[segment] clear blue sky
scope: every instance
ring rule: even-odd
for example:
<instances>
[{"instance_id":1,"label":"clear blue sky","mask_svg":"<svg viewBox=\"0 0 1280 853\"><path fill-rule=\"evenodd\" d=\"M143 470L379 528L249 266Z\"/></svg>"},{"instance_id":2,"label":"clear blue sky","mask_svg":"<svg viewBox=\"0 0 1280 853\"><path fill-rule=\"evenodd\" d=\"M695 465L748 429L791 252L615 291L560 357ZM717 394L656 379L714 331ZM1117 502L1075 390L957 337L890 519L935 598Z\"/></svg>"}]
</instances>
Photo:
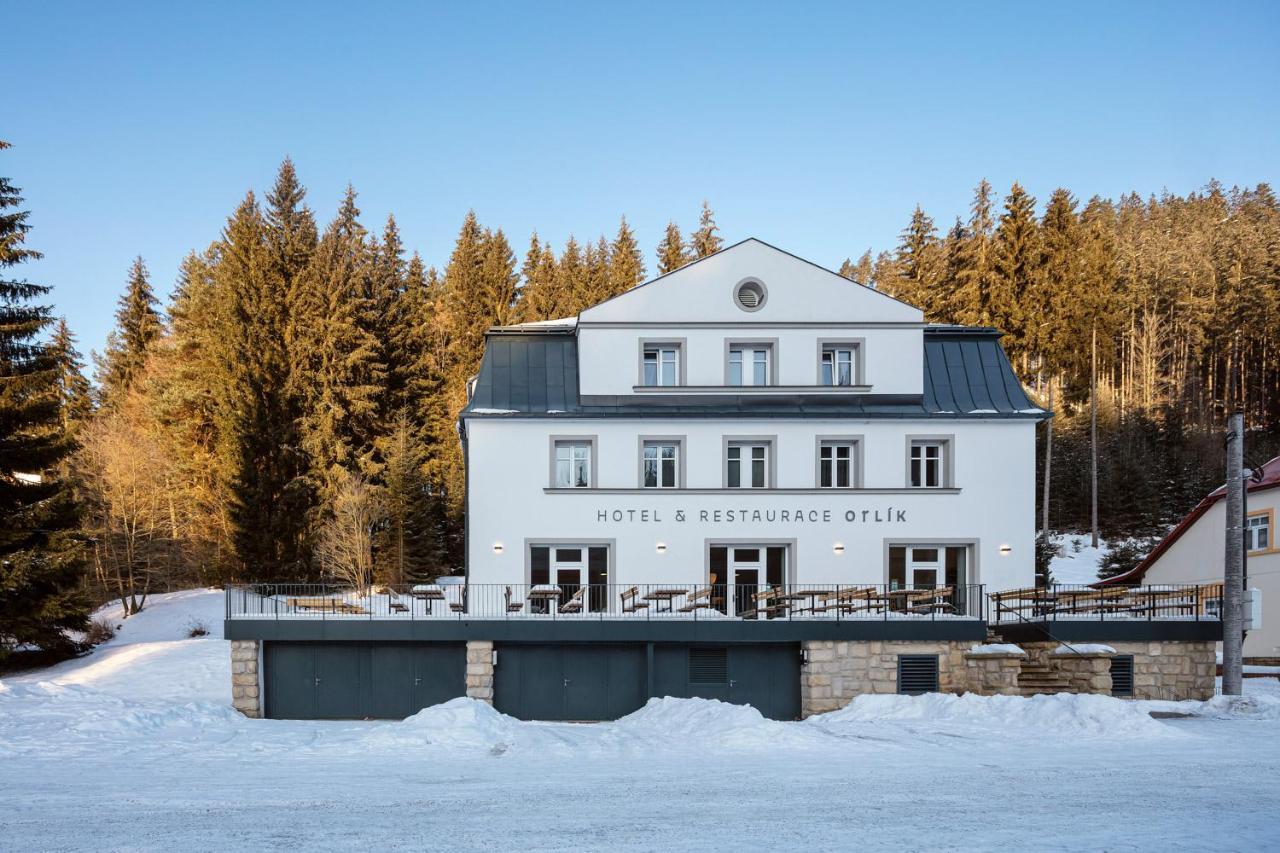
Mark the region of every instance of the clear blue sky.
<instances>
[{"instance_id":1,"label":"clear blue sky","mask_svg":"<svg viewBox=\"0 0 1280 853\"><path fill-rule=\"evenodd\" d=\"M1230 185L1280 180L1280 13L1274 3L1143 4L1112 1L1098 4L702 4L297 3L11 4L4 12L5 109L0 135L15 146L0 157L0 170L24 189L34 228L30 245L47 253L26 275L49 285L86 351L102 346L130 259L141 253L161 294L169 293L181 257L212 242L243 193L267 188L282 157L292 155L322 221L332 214L347 181L357 188L366 224L377 226L394 211L408 244L432 264L442 265L468 207L487 225L503 227L521 254L533 229L554 241L614 232L621 213L634 224L653 271L653 250L669 217L690 230L704 198L710 200L727 241L756 236L830 267L869 248L890 248L917 202L943 226L966 211L974 185L984 176L1002 191L1018 179L1042 200L1058 185L1080 196L1192 191L1213 176Z\"/></svg>"}]
</instances>

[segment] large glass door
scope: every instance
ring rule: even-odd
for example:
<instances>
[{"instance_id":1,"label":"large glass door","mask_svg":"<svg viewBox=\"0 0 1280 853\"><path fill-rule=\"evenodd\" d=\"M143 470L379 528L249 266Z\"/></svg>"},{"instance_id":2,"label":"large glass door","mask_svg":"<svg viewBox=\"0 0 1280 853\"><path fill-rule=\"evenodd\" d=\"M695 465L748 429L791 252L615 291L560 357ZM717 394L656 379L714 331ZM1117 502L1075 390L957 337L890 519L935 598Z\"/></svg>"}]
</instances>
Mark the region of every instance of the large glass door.
<instances>
[{"instance_id":1,"label":"large glass door","mask_svg":"<svg viewBox=\"0 0 1280 853\"><path fill-rule=\"evenodd\" d=\"M585 546L572 544L532 546L530 550L530 584L534 586L552 585L558 589L558 595L550 598L542 596L530 599L529 606L532 613L549 613L553 607L562 608L581 592L578 601L581 606L573 606L561 612L600 612L608 609L608 546Z\"/></svg>"},{"instance_id":2,"label":"large glass door","mask_svg":"<svg viewBox=\"0 0 1280 853\"><path fill-rule=\"evenodd\" d=\"M709 582L712 588L712 606L726 615L744 618L756 618L763 612L763 604L755 598L758 592L785 585L787 573L787 547L749 543L711 546L709 556Z\"/></svg>"}]
</instances>

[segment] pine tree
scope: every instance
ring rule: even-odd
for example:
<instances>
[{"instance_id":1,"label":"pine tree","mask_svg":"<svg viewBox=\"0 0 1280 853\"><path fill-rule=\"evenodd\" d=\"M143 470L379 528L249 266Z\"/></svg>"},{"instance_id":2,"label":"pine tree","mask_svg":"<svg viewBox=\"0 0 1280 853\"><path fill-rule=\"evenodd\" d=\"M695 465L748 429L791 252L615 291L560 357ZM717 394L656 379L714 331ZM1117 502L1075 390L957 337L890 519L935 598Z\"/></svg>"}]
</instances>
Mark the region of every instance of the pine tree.
<instances>
[{"instance_id":1,"label":"pine tree","mask_svg":"<svg viewBox=\"0 0 1280 853\"><path fill-rule=\"evenodd\" d=\"M667 226L664 236L657 249L658 259L658 275L665 275L685 265L690 261L689 250L684 241L679 228L673 220Z\"/></svg>"},{"instance_id":2,"label":"pine tree","mask_svg":"<svg viewBox=\"0 0 1280 853\"><path fill-rule=\"evenodd\" d=\"M304 275L303 296L296 304L292 321L299 330L294 354L294 381L303 402L301 421L301 445L307 456L310 483L320 496L321 509L330 505L342 478L356 472L366 477L376 477L379 467L375 454L375 441L379 433L379 406L385 381L386 366L380 361L381 346L370 323L373 313L370 284L375 258L366 242L366 231L360 223L355 192L349 186L336 217L326 230Z\"/></svg>"},{"instance_id":3,"label":"pine tree","mask_svg":"<svg viewBox=\"0 0 1280 853\"><path fill-rule=\"evenodd\" d=\"M63 434L70 437L74 435L76 428L90 417L93 411L91 386L84 373L85 363L82 355L76 348L76 340L64 318L59 318L50 345L50 353L57 364L58 376L57 386L61 412L61 425Z\"/></svg>"},{"instance_id":4,"label":"pine tree","mask_svg":"<svg viewBox=\"0 0 1280 853\"><path fill-rule=\"evenodd\" d=\"M993 301L997 286L995 280L993 234L994 229L992 189L990 185L984 178L975 190L970 216L965 228L966 238L957 248L958 258L951 304L957 322L970 325L990 326L995 323Z\"/></svg>"},{"instance_id":5,"label":"pine tree","mask_svg":"<svg viewBox=\"0 0 1280 853\"><path fill-rule=\"evenodd\" d=\"M1025 377L1034 342L1031 308L1038 283L1040 254L1038 228L1035 216L1035 200L1015 181L1005 201L1004 211L995 232L994 245L993 282L996 288L992 299L993 323L1007 333L1003 344L1012 359L1019 363Z\"/></svg>"},{"instance_id":6,"label":"pine tree","mask_svg":"<svg viewBox=\"0 0 1280 853\"><path fill-rule=\"evenodd\" d=\"M643 256L633 232L624 215L620 222L618 232L610 248L609 257L609 296L618 295L636 286L644 281L646 272Z\"/></svg>"},{"instance_id":7,"label":"pine tree","mask_svg":"<svg viewBox=\"0 0 1280 853\"><path fill-rule=\"evenodd\" d=\"M1060 373L1066 363L1079 348L1078 340L1072 341L1072 333L1083 328L1078 315L1088 298L1079 292L1082 276L1080 249L1082 238L1075 200L1066 189L1058 188L1051 196L1040 226L1040 274L1036 279L1036 288L1030 303L1030 315L1035 318L1030 327L1031 342L1040 358L1040 371L1052 376Z\"/></svg>"},{"instance_id":8,"label":"pine tree","mask_svg":"<svg viewBox=\"0 0 1280 853\"><path fill-rule=\"evenodd\" d=\"M119 301L116 317L116 327L109 335L105 354L98 362L98 377L103 405L114 405L136 383L143 373L150 348L163 331L163 318L157 309L158 303L149 280L149 275L142 258L137 256L131 266L125 292Z\"/></svg>"},{"instance_id":9,"label":"pine tree","mask_svg":"<svg viewBox=\"0 0 1280 853\"><path fill-rule=\"evenodd\" d=\"M568 301L558 287L556 260L550 245L541 243L536 231L532 236L521 270L521 287L515 316L522 322L539 321L558 318L565 315Z\"/></svg>"},{"instance_id":10,"label":"pine tree","mask_svg":"<svg viewBox=\"0 0 1280 853\"><path fill-rule=\"evenodd\" d=\"M249 194L229 219L218 250L218 262L213 272L217 317L206 345L215 383L214 427L217 438L217 463L229 501L228 517L234 554L245 578L280 579L300 576L304 572L306 525L310 494L298 480L302 467L296 455L296 417L289 391L292 370L285 332L288 321L288 297L278 272L272 232L253 195Z\"/></svg>"},{"instance_id":11,"label":"pine tree","mask_svg":"<svg viewBox=\"0 0 1280 853\"><path fill-rule=\"evenodd\" d=\"M30 227L27 211L18 210L23 198L9 179L0 177L0 591L0 663L19 646L30 644L47 649L69 650L74 646L63 631L85 628L88 610L76 589L83 563L81 549L74 537L79 515L70 489L57 472L72 447L63 427L60 380L62 366L55 350L38 339L52 321L49 307L31 303L49 293L49 288L3 274L21 263L39 258L40 254L24 245ZM0 140L0 152L10 146Z\"/></svg>"},{"instance_id":12,"label":"pine tree","mask_svg":"<svg viewBox=\"0 0 1280 853\"><path fill-rule=\"evenodd\" d=\"M375 566L378 579L385 583L396 584L426 580L442 566L442 544L432 527L432 505L436 499L429 488L424 473L428 455L407 413L403 411L396 416L388 444L384 474L383 503L388 521L375 540Z\"/></svg>"},{"instance_id":13,"label":"pine tree","mask_svg":"<svg viewBox=\"0 0 1280 853\"><path fill-rule=\"evenodd\" d=\"M557 291L563 295L564 302L560 312L565 316L575 315L587 306L579 301L586 288L587 269L584 254L575 237L571 234L568 238L557 263L555 278Z\"/></svg>"},{"instance_id":14,"label":"pine tree","mask_svg":"<svg viewBox=\"0 0 1280 853\"><path fill-rule=\"evenodd\" d=\"M927 320L935 319L942 268L941 250L933 220L917 205L908 227L903 231L894 262L895 274L892 279L881 281L881 286L891 295L923 310Z\"/></svg>"},{"instance_id":15,"label":"pine tree","mask_svg":"<svg viewBox=\"0 0 1280 853\"><path fill-rule=\"evenodd\" d=\"M717 234L719 230L708 202L704 200L700 217L699 227L690 238L690 247L696 259L704 258L722 249L723 239Z\"/></svg>"}]
</instances>

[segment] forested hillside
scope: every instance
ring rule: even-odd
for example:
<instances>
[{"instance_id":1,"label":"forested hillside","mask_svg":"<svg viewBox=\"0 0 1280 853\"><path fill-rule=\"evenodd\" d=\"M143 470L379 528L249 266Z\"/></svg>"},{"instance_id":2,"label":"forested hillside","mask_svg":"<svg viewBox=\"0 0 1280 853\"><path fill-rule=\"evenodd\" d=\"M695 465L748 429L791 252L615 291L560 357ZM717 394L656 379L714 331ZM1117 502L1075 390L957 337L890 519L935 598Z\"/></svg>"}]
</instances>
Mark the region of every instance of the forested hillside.
<instances>
[{"instance_id":1,"label":"forested hillside","mask_svg":"<svg viewBox=\"0 0 1280 853\"><path fill-rule=\"evenodd\" d=\"M378 224L363 222L354 189L334 201L332 216L317 216L291 162L285 160L269 193L247 194L207 245L197 236L172 292L163 299L141 257L127 271L113 332L88 381L72 333L45 308L23 306L46 292L24 282L6 282L7 343L0 414L26 413L26 449L1 443L8 471L45 473L39 494L63 495L57 530L78 530L80 562L68 557L68 533L16 540L5 548L50 547L44 596L55 618L74 625L74 609L60 596L74 564L90 589L140 609L148 592L188 583L335 578L355 583L412 581L451 571L462 564L463 467L455 420L482 355L484 331L492 325L568 316L646 279L646 254L624 217L611 235L553 246L533 234L519 255L504 230L467 213L442 270L408 250L393 218ZM1280 284L1280 206L1268 186L1229 190L1214 183L1188 196L1093 198L1082 204L1063 188L1041 205L1016 183L1001 201L985 181L977 187L969 215L942 229L917 208L894 250L845 261L839 272L924 308L931 322L999 326L1012 362L1031 391L1058 416L1040 430L1040 490L1049 530L1088 529L1092 519L1092 419L1096 414L1097 518L1103 534L1158 534L1221 480L1221 427L1225 411L1241 406L1251 426L1250 457L1265 460L1276 448L1280 379L1276 306ZM723 240L706 204L687 238L673 220L656 248L654 273L664 273L719 250ZM25 214L9 211L0 261L12 266L27 258ZM20 515L38 492L6 482L5 513ZM5 184L0 207L14 208L21 199ZM1051 466L1043 464L1052 432Z\"/></svg>"},{"instance_id":2,"label":"forested hillside","mask_svg":"<svg viewBox=\"0 0 1280 853\"><path fill-rule=\"evenodd\" d=\"M1048 520L1050 529L1088 529L1091 520L1090 419L1097 406L1098 521L1105 533L1144 536L1160 533L1223 479L1221 432L1225 412L1238 408L1246 412L1250 459L1260 463L1276 453L1280 401L1280 206L1269 186L1229 190L1214 182L1187 196L1092 198L1082 205L1065 189L1055 190L1038 216L1036 200L1015 183L1001 204L985 180L977 187L967 219L958 219L943 234L923 210L915 210L895 251L845 262L841 271L924 308L932 322L992 325L1005 331L1004 344L1018 373L1043 404L1055 409ZM1043 502L1044 452L1048 430L1040 431L1040 498Z\"/></svg>"}]
</instances>

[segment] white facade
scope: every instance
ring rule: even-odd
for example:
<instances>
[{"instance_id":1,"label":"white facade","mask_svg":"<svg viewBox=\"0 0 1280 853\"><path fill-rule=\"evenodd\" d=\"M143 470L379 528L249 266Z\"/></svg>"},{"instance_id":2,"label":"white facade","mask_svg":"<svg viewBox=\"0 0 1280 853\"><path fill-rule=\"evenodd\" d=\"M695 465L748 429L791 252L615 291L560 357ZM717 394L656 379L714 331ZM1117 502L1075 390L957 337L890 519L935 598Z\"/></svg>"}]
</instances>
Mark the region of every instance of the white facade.
<instances>
[{"instance_id":1,"label":"white facade","mask_svg":"<svg viewBox=\"0 0 1280 853\"><path fill-rule=\"evenodd\" d=\"M1218 499L1212 503L1188 525L1177 533L1141 574L1140 582L1146 584L1203 584L1222 583L1224 576L1225 542L1225 500ZM1250 490L1248 497L1248 514L1252 527L1252 546L1247 555L1246 586L1260 591L1263 607L1280 597L1280 550L1274 541L1276 508L1280 501L1280 488ZM1262 626L1246 634L1243 655L1250 658L1280 658L1280 623L1263 612ZM1279 464L1273 459L1266 467Z\"/></svg>"},{"instance_id":2,"label":"white facade","mask_svg":"<svg viewBox=\"0 0 1280 853\"><path fill-rule=\"evenodd\" d=\"M932 369L925 361L926 328L919 310L752 239L582 312L576 323L507 329L494 334L529 337L530 347L553 335L576 339L577 389L573 408L524 403L526 389L488 354L473 402L462 418L468 463L467 573L471 584L530 584L532 547L546 546L608 547L608 584L709 583L712 547L728 545L786 548L786 584L889 584L891 546L962 549L962 581L994 591L1034 584L1034 428L1040 413L1016 390L1021 403L958 410L925 405L926 371L965 397L982 376L1013 376L991 333L979 366L975 349L939 344ZM764 445L764 488L730 488L729 460L733 442ZM820 447L824 441L847 445L852 471L846 488L821 488ZM644 487L645 440L676 446L669 487ZM582 486L556 481L556 442L576 445L590 463ZM745 348L748 374L756 348L767 350L766 385L734 385L735 344ZM938 447L937 481L913 486L910 462L913 441ZM672 384L646 385L645 347L677 352ZM847 384L823 384L823 348L854 353ZM746 308L736 293L744 281L756 289ZM547 381L541 361L525 375Z\"/></svg>"}]
</instances>

